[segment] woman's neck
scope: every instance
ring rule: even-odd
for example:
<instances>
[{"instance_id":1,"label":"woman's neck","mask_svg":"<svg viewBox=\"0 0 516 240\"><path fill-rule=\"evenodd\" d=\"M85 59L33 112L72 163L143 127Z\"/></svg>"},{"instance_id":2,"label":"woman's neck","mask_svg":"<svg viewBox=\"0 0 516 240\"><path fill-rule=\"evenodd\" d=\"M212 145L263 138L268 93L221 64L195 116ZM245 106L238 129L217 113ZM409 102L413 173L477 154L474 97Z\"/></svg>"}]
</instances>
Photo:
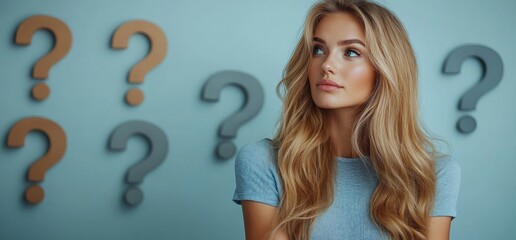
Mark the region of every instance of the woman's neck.
<instances>
[{"instance_id":1,"label":"woman's neck","mask_svg":"<svg viewBox=\"0 0 516 240\"><path fill-rule=\"evenodd\" d=\"M335 152L337 156L342 157L348 157L346 158L356 157L356 153L352 149L351 139L352 139L352 129L356 119L356 114L355 110L351 109L339 109L337 110L327 110L326 112L327 118L326 118L330 135L334 145L333 147Z\"/></svg>"}]
</instances>

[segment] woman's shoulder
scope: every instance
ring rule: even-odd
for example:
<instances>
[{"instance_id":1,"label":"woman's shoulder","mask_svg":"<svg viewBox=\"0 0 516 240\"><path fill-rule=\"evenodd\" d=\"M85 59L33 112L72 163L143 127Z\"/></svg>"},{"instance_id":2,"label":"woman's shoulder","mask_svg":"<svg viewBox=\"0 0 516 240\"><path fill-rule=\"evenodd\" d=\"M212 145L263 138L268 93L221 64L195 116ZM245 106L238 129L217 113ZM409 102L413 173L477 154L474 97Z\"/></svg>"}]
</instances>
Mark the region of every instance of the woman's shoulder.
<instances>
[{"instance_id":1,"label":"woman's shoulder","mask_svg":"<svg viewBox=\"0 0 516 240\"><path fill-rule=\"evenodd\" d=\"M445 155L443 156L437 157L435 161L435 166L436 174L438 178L449 177L458 178L460 179L461 172L461 168L459 163L455 158L450 155Z\"/></svg>"},{"instance_id":2,"label":"woman's shoulder","mask_svg":"<svg viewBox=\"0 0 516 240\"><path fill-rule=\"evenodd\" d=\"M457 160L450 156L444 156L442 157L436 158L435 162L436 180L437 180L435 197L434 208L432 212L432 216L451 216L452 218L456 217L457 213L457 205L460 188L461 178L461 168Z\"/></svg>"},{"instance_id":3,"label":"woman's shoulder","mask_svg":"<svg viewBox=\"0 0 516 240\"><path fill-rule=\"evenodd\" d=\"M261 140L241 147L236 157L235 162L236 190L232 201L240 204L242 200L251 200L267 204L273 206L277 206L279 203L279 199L281 188L279 181L279 177L276 169L275 160L276 155L270 139L263 139Z\"/></svg>"},{"instance_id":4,"label":"woman's shoulder","mask_svg":"<svg viewBox=\"0 0 516 240\"><path fill-rule=\"evenodd\" d=\"M251 143L242 146L238 152L236 159L237 162L247 161L251 161L257 164L267 164L273 163L276 156L272 143L271 139L265 138L258 141Z\"/></svg>"}]
</instances>

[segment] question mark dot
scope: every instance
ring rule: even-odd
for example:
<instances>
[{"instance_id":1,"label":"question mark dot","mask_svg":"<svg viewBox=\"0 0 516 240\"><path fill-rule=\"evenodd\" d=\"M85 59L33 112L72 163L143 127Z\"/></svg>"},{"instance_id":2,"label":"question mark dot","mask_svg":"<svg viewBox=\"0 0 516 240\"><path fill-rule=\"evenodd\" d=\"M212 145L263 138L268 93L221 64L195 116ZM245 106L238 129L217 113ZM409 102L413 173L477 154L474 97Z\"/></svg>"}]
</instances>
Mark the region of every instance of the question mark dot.
<instances>
[{"instance_id":1,"label":"question mark dot","mask_svg":"<svg viewBox=\"0 0 516 240\"><path fill-rule=\"evenodd\" d=\"M139 89L132 89L128 91L126 95L126 100L130 105L135 106L140 104L143 100L144 96L143 92Z\"/></svg>"},{"instance_id":2,"label":"question mark dot","mask_svg":"<svg viewBox=\"0 0 516 240\"><path fill-rule=\"evenodd\" d=\"M217 147L217 155L223 159L228 159L232 157L235 153L236 151L236 147L232 142L226 141L222 141L224 142L219 143Z\"/></svg>"},{"instance_id":3,"label":"question mark dot","mask_svg":"<svg viewBox=\"0 0 516 240\"><path fill-rule=\"evenodd\" d=\"M35 99L39 101L45 100L49 95L50 93L50 88L44 83L39 83L35 85L32 90L32 94Z\"/></svg>"},{"instance_id":4,"label":"question mark dot","mask_svg":"<svg viewBox=\"0 0 516 240\"><path fill-rule=\"evenodd\" d=\"M28 202L32 204L37 204L41 202L43 200L44 196L44 190L38 185L33 185L35 186L31 186L26 190L25 197Z\"/></svg>"},{"instance_id":5,"label":"question mark dot","mask_svg":"<svg viewBox=\"0 0 516 240\"><path fill-rule=\"evenodd\" d=\"M125 192L125 199L128 204L133 205L137 205L143 201L143 195L142 191L138 188L132 188Z\"/></svg>"},{"instance_id":6,"label":"question mark dot","mask_svg":"<svg viewBox=\"0 0 516 240\"><path fill-rule=\"evenodd\" d=\"M457 125L459 131L463 133L469 133L473 132L476 128L476 122L474 118L470 116L464 116L460 118Z\"/></svg>"}]
</instances>

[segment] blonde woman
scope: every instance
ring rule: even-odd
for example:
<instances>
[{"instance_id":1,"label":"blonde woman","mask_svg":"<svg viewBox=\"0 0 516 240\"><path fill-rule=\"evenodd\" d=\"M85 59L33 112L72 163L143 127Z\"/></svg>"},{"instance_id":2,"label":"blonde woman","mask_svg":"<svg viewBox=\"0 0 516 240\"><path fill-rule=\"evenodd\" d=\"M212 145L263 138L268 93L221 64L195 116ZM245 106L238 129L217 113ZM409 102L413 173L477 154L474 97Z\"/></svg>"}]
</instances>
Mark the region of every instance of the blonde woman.
<instances>
[{"instance_id":1,"label":"blonde woman","mask_svg":"<svg viewBox=\"0 0 516 240\"><path fill-rule=\"evenodd\" d=\"M366 1L328 0L314 5L308 13L303 34L286 68L277 90L283 90L284 107L276 136L271 140L266 139L243 147L236 157L236 189L233 201L242 205L246 239L318 239L322 240L341 239L449 239L451 220L455 217L460 180L460 167L456 161L438 153L431 138L424 130L418 116L418 89L416 60L405 30L393 13L376 3Z\"/></svg>"}]
</instances>

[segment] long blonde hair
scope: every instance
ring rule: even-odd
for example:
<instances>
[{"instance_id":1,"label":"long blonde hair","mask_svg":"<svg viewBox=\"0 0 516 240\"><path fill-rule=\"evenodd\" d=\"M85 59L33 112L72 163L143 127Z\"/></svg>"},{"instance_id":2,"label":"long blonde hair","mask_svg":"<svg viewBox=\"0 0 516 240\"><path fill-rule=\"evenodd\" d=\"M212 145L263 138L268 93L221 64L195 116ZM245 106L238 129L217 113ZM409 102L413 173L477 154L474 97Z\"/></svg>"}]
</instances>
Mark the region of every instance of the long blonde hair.
<instances>
[{"instance_id":1,"label":"long blonde hair","mask_svg":"<svg viewBox=\"0 0 516 240\"><path fill-rule=\"evenodd\" d=\"M273 140L273 145L278 150L277 164L283 190L274 229L269 236L273 236L281 229L292 239L309 239L315 218L331 205L333 201L336 167L335 154L323 110L318 108L311 98L307 72L312 52L313 33L319 21L327 14L337 12L346 12L355 16L361 23L365 32L365 43L377 76L376 84L370 96L361 107L352 130L352 150L363 159L368 159L378 178L378 184L370 199L370 215L374 222L390 235L391 239L426 239L430 214L433 207L436 182L434 160L439 155L432 140L440 140L427 134L419 119L418 100L417 65L413 50L403 26L393 13L378 4L366 1L338 0L327 0L313 5L307 16L303 33L284 71L284 75L277 88L279 95L283 91L284 106L278 130Z\"/></svg>"}]
</instances>

